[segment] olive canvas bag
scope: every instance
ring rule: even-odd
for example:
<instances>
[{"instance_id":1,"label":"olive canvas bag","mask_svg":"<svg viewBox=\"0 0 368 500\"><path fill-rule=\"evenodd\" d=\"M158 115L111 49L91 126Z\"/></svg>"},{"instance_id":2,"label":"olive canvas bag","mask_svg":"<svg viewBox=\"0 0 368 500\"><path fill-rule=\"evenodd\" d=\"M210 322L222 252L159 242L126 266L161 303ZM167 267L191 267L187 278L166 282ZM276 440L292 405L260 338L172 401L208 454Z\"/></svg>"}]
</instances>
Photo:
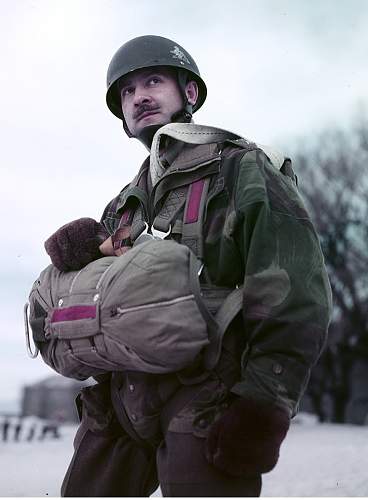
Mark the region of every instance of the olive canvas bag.
<instances>
[{"instance_id":1,"label":"olive canvas bag","mask_svg":"<svg viewBox=\"0 0 368 500\"><path fill-rule=\"evenodd\" d=\"M35 282L29 297L30 323L36 344L45 362L62 375L82 379L108 371L135 370L153 373L165 373L177 371L189 365L209 342L206 322L197 304L195 287L190 282L198 278L199 265L196 258L187 247L173 241L157 240L152 239L134 247L120 257L104 257L89 264L80 271L62 272L52 265L48 266Z\"/></svg>"}]
</instances>

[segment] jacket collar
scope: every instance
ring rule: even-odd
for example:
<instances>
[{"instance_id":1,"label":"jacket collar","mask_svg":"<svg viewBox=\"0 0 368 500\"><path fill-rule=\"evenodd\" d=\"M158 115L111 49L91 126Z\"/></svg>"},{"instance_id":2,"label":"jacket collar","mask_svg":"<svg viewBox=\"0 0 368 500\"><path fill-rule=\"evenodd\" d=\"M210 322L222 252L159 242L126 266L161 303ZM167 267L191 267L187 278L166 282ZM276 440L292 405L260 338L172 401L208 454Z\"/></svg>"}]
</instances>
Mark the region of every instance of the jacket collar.
<instances>
[{"instance_id":1,"label":"jacket collar","mask_svg":"<svg viewBox=\"0 0 368 500\"><path fill-rule=\"evenodd\" d=\"M174 140L170 140L170 144L165 150L162 155L161 160L166 167L164 172L162 178L166 177L175 172L185 172L189 170L195 170L200 169L201 165L206 165L212 161L219 159L219 148L217 143L198 145L189 144ZM117 211L121 210L130 196L135 196L141 199L145 199L152 189L152 185L149 173L150 157L147 157L141 166L138 173L126 189L122 191L117 207Z\"/></svg>"}]
</instances>

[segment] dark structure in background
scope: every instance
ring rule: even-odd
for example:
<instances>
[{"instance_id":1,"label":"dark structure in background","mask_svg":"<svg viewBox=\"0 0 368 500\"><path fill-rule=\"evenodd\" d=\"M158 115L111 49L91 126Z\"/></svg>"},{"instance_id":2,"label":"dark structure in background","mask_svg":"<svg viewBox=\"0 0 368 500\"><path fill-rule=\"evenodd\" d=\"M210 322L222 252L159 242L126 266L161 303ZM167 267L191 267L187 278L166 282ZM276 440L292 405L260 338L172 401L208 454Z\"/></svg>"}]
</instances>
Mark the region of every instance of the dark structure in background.
<instances>
[{"instance_id":1,"label":"dark structure in background","mask_svg":"<svg viewBox=\"0 0 368 500\"><path fill-rule=\"evenodd\" d=\"M334 298L334 313L329 335L328 345L312 374L302 409L310 409L319 416L320 421L330 421L339 423L368 424L368 219L368 118L362 115L356 119L350 131L336 130L328 131L315 140L305 141L303 147L294 156L301 179L300 187L318 231L328 270Z\"/></svg>"},{"instance_id":2,"label":"dark structure in background","mask_svg":"<svg viewBox=\"0 0 368 500\"><path fill-rule=\"evenodd\" d=\"M36 416L40 418L60 423L69 422L78 422L78 417L75 405L75 398L81 388L90 384L85 382L81 382L63 377L59 375L53 375L37 383L24 387L23 392L21 410L22 417L29 416Z\"/></svg>"}]
</instances>

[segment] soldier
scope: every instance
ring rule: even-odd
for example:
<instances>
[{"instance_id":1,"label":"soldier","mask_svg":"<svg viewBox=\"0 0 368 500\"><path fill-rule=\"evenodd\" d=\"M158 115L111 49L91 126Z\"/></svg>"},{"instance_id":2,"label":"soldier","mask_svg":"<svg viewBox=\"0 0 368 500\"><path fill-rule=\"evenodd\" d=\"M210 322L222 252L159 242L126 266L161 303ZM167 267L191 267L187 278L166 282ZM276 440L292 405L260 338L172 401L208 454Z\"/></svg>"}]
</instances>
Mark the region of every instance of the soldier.
<instances>
[{"instance_id":1,"label":"soldier","mask_svg":"<svg viewBox=\"0 0 368 500\"><path fill-rule=\"evenodd\" d=\"M4 442L8 441L9 430L11 426L11 423L9 419L7 418L5 418L2 423L2 439Z\"/></svg>"},{"instance_id":2,"label":"soldier","mask_svg":"<svg viewBox=\"0 0 368 500\"><path fill-rule=\"evenodd\" d=\"M62 486L62 496L150 496L160 484L163 496L260 496L261 476L276 467L280 448L307 384L312 366L318 358L325 342L331 309L331 296L322 254L315 231L297 191L290 160L279 160L275 154L235 135L214 128L195 125L191 116L206 100L206 86L192 57L176 42L157 36L142 36L129 41L118 50L110 63L107 76L107 106L122 121L126 134L141 141L151 153L132 182L107 205L99 224L91 219L80 219L64 226L48 239L46 248L54 264L61 270L80 269L89 262L104 255L120 255L129 250L144 229L188 245L204 263L201 278L202 286L232 289L243 286L242 312L231 322L222 339L220 356L212 370L204 369L202 359L179 373L159 374L125 371L98 376L98 383L81 391L78 401L82 421L74 443L75 452ZM163 222L163 207L171 211L169 228ZM185 205L178 202L180 186L187 193Z\"/></svg>"},{"instance_id":3,"label":"soldier","mask_svg":"<svg viewBox=\"0 0 368 500\"><path fill-rule=\"evenodd\" d=\"M17 443L20 439L22 429L23 425L23 422L21 418L16 422L16 423L14 427L14 441L17 441Z\"/></svg>"}]
</instances>

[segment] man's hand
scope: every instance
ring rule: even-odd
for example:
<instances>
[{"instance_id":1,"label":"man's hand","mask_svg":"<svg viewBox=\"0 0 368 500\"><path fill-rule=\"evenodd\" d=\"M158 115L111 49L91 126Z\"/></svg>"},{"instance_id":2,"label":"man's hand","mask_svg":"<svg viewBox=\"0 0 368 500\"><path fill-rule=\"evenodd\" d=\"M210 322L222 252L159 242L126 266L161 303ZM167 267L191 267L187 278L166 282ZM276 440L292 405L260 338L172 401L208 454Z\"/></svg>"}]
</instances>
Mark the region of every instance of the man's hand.
<instances>
[{"instance_id":1,"label":"man's hand","mask_svg":"<svg viewBox=\"0 0 368 500\"><path fill-rule=\"evenodd\" d=\"M98 247L109 235L103 225L90 218L82 218L71 222L63 226L59 229L49 238L45 241L45 248L50 257L53 264L61 271L79 270L89 263L103 256Z\"/></svg>"},{"instance_id":2,"label":"man's hand","mask_svg":"<svg viewBox=\"0 0 368 500\"><path fill-rule=\"evenodd\" d=\"M287 411L269 403L248 399L240 398L234 402L223 416L212 425L206 444L206 456L208 461L219 469L233 476L253 476L271 471L276 465L279 455L280 446L288 431L290 419Z\"/></svg>"},{"instance_id":3,"label":"man's hand","mask_svg":"<svg viewBox=\"0 0 368 500\"><path fill-rule=\"evenodd\" d=\"M102 254L106 256L120 256L127 252L131 247L131 242L130 238L131 226L126 224L124 224L116 230L112 236L111 236L100 245L99 249Z\"/></svg>"},{"instance_id":4,"label":"man's hand","mask_svg":"<svg viewBox=\"0 0 368 500\"><path fill-rule=\"evenodd\" d=\"M99 251L105 256L113 256L115 255L113 245L111 236L109 236L99 247Z\"/></svg>"}]
</instances>

